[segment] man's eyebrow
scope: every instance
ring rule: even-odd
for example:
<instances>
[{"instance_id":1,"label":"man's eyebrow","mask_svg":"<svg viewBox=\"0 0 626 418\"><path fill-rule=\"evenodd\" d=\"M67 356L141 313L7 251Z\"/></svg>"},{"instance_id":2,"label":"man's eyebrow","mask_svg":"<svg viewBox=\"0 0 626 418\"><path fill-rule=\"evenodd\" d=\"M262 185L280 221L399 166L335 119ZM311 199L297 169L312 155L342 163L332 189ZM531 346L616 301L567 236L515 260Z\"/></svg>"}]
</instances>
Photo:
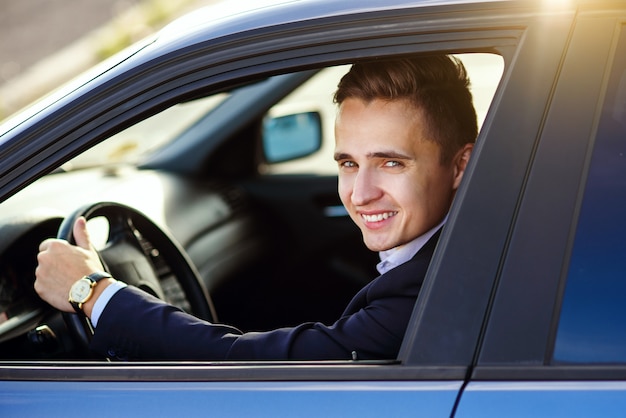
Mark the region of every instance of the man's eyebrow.
<instances>
[{"instance_id":1,"label":"man's eyebrow","mask_svg":"<svg viewBox=\"0 0 626 418\"><path fill-rule=\"evenodd\" d=\"M349 154L345 153L338 152L334 154L334 160L336 161L348 159L351 159L351 157Z\"/></svg>"},{"instance_id":2,"label":"man's eyebrow","mask_svg":"<svg viewBox=\"0 0 626 418\"><path fill-rule=\"evenodd\" d=\"M413 159L413 157L394 151L379 151L377 152L373 152L366 155L367 158L377 158L392 159L409 160ZM354 158L350 154L341 152L334 153L334 160L337 161L349 159Z\"/></svg>"},{"instance_id":3,"label":"man's eyebrow","mask_svg":"<svg viewBox=\"0 0 626 418\"><path fill-rule=\"evenodd\" d=\"M367 155L368 158L377 158L396 159L409 160L413 158L411 156L394 151L380 151L378 152L374 152Z\"/></svg>"}]
</instances>

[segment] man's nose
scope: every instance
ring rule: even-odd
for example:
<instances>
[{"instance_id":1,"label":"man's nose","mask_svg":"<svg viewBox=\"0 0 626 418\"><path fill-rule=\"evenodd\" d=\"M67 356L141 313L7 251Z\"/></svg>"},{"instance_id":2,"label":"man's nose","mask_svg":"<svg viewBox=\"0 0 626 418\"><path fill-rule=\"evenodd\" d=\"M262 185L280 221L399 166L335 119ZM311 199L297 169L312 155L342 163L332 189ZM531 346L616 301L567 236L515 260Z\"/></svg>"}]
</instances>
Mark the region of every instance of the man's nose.
<instances>
[{"instance_id":1,"label":"man's nose","mask_svg":"<svg viewBox=\"0 0 626 418\"><path fill-rule=\"evenodd\" d=\"M382 189L378 186L375 174L366 169L361 169L357 174L354 181L351 199L353 204L357 206L363 206L379 198L382 194Z\"/></svg>"}]
</instances>

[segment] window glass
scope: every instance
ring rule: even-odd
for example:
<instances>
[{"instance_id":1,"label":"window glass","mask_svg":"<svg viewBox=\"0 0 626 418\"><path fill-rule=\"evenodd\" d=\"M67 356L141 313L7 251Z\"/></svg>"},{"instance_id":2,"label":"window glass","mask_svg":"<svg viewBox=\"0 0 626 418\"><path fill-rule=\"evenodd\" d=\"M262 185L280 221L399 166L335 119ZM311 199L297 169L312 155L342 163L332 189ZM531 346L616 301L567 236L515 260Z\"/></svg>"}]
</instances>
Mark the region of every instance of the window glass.
<instances>
[{"instance_id":1,"label":"window glass","mask_svg":"<svg viewBox=\"0 0 626 418\"><path fill-rule=\"evenodd\" d=\"M626 362L626 34L622 33L609 82L596 137L570 262L553 359L558 362Z\"/></svg>"},{"instance_id":2,"label":"window glass","mask_svg":"<svg viewBox=\"0 0 626 418\"><path fill-rule=\"evenodd\" d=\"M152 152L178 138L179 135L212 110L221 104L229 96L226 92L200 99L175 105L114 135L105 141L79 155L63 166L64 171L69 171L82 168L124 163L137 164L144 155Z\"/></svg>"}]
</instances>

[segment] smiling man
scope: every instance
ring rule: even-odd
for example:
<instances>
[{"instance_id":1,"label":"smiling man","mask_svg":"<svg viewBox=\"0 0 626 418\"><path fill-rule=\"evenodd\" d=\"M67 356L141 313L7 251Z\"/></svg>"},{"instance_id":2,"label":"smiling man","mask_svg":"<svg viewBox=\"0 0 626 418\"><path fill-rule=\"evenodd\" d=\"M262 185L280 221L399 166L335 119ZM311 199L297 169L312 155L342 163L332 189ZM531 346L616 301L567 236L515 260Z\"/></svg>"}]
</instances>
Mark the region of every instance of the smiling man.
<instances>
[{"instance_id":1,"label":"smiling man","mask_svg":"<svg viewBox=\"0 0 626 418\"><path fill-rule=\"evenodd\" d=\"M344 77L334 98L340 106L335 129L336 145L335 158L339 165L339 194L352 219L362 231L364 242L371 251L382 251L383 266L388 265L387 258L392 254L405 254L399 258L406 262L437 231L443 222L467 165L477 133L476 117L468 87L469 82L461 64L445 56L355 65L350 73Z\"/></svg>"},{"instance_id":2,"label":"smiling man","mask_svg":"<svg viewBox=\"0 0 626 418\"><path fill-rule=\"evenodd\" d=\"M40 246L35 288L42 298L58 309L70 312L75 309L91 318L96 330L90 348L104 356L122 359L188 359L192 360L253 359L392 359L396 357L442 227L469 160L477 132L477 122L465 70L461 63L447 56L439 55L355 64L342 79L334 96L339 108L336 124L336 143L335 158L339 166L339 194L352 219L362 231L363 239L368 248L381 253L381 261L377 267L381 275L358 292L334 324L312 323L264 332L243 333L234 327L202 321L135 288L106 275L96 253L91 246L84 219L79 219L74 226L77 247L56 239L46 240ZM98 279L93 293L84 300L68 302L68 295L78 295L82 275Z\"/></svg>"}]
</instances>

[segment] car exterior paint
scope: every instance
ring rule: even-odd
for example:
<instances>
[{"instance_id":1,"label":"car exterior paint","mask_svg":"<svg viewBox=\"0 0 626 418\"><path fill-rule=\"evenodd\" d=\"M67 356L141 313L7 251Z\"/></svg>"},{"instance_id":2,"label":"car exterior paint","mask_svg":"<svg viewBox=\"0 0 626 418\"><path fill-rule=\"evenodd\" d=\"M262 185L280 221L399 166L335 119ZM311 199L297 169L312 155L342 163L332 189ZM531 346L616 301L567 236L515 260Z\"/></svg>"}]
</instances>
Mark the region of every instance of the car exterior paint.
<instances>
[{"instance_id":1,"label":"car exterior paint","mask_svg":"<svg viewBox=\"0 0 626 418\"><path fill-rule=\"evenodd\" d=\"M397 361L386 363L286 363L184 364L156 363L110 364L102 362L0 361L0 413L7 416L60 415L85 415L84 405L95 408L97 416L198 414L272 416L417 416L622 416L626 405L626 368L623 363L557 363L552 357L567 268L586 178L600 107L608 86L607 76L626 25L626 6L620 1L567 1L561 2L381 1L331 1L291 2L196 25L210 15L209 10L190 16L73 84L4 125L0 137L0 157L4 162L0 183L0 196L3 200L120 128L197 90L218 90L221 86L322 64L331 65L371 56L448 51L494 51L505 58L504 74L484 123L472 161L453 207ZM80 408L73 408L68 400L79 401ZM183 149L177 156L192 156Z\"/></svg>"}]
</instances>

